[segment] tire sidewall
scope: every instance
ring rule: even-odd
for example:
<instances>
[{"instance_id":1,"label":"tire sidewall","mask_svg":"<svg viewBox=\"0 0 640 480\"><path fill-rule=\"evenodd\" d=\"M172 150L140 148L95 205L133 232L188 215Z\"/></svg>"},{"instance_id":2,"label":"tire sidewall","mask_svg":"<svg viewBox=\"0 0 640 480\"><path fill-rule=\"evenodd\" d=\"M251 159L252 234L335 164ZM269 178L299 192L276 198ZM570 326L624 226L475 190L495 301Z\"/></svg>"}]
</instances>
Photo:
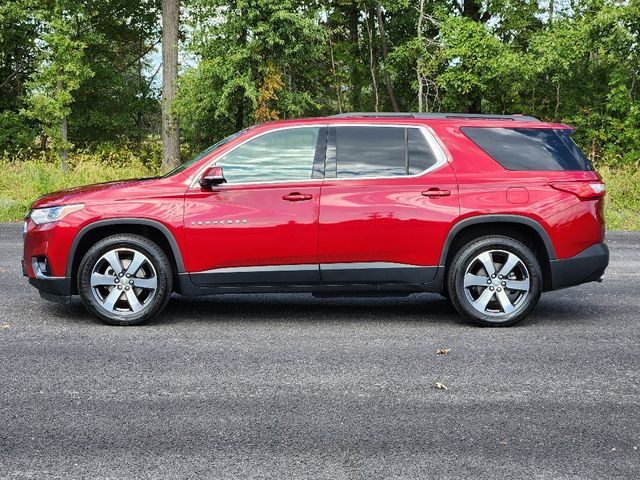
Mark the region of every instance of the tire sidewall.
<instances>
[{"instance_id":1,"label":"tire sidewall","mask_svg":"<svg viewBox=\"0 0 640 480\"><path fill-rule=\"evenodd\" d=\"M487 236L472 241L461 248L454 258L448 277L448 289L452 302L458 311L482 326L506 326L513 325L527 316L538 302L542 287L542 276L539 263L533 252L522 243L509 237L499 236ZM507 315L497 317L481 313L471 305L465 294L464 281L465 272L472 260L481 253L490 250L503 250L517 255L525 265L528 270L531 280L530 290L523 305L519 306L517 310Z\"/></svg>"},{"instance_id":2,"label":"tire sidewall","mask_svg":"<svg viewBox=\"0 0 640 480\"><path fill-rule=\"evenodd\" d=\"M149 239L141 236L130 234L120 234L105 238L90 248L81 261L78 272L77 286L78 292L86 308L93 314L105 322L114 325L136 325L141 323L158 313L165 307L172 290L172 272L171 265L164 251ZM127 248L138 251L146 256L154 267L158 281L157 289L150 305L136 314L124 316L108 313L99 305L94 297L90 283L90 278L96 262L107 252L117 248Z\"/></svg>"}]
</instances>

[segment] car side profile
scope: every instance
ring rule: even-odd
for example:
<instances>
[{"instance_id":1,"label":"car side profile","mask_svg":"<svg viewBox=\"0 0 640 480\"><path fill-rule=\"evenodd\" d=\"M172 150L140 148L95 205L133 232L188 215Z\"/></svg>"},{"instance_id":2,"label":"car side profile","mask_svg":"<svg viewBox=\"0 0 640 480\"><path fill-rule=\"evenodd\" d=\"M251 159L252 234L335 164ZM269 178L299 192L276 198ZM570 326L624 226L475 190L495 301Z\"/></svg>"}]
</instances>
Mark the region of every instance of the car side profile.
<instances>
[{"instance_id":1,"label":"car side profile","mask_svg":"<svg viewBox=\"0 0 640 480\"><path fill-rule=\"evenodd\" d=\"M232 135L163 177L106 183L52 193L36 200L25 220L23 272L46 300L67 301L77 293L88 310L105 322L117 325L137 325L162 311L173 292L187 296L233 293L280 292L310 292L319 297L398 295L428 292L444 294L459 312L482 326L509 326L528 316L543 292L600 280L608 264L603 213L605 185L571 138L572 127L522 116L453 114L377 114L355 113L330 117L279 121L258 125Z\"/></svg>"}]
</instances>

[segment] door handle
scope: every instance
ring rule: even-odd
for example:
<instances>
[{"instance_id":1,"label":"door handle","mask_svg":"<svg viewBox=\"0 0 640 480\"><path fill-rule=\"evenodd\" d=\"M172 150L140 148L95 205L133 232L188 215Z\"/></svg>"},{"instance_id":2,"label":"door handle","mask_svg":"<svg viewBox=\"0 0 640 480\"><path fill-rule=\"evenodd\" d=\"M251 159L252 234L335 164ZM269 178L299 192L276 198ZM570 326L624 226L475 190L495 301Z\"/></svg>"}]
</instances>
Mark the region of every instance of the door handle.
<instances>
[{"instance_id":1,"label":"door handle","mask_svg":"<svg viewBox=\"0 0 640 480\"><path fill-rule=\"evenodd\" d=\"M438 188L434 187L422 192L422 195L428 197L435 198L439 197L450 196L452 191L448 190L442 190Z\"/></svg>"},{"instance_id":2,"label":"door handle","mask_svg":"<svg viewBox=\"0 0 640 480\"><path fill-rule=\"evenodd\" d=\"M303 201L311 200L313 198L311 194L302 194L298 192L292 192L292 193L284 195L283 195L282 199L288 201L292 202Z\"/></svg>"}]
</instances>

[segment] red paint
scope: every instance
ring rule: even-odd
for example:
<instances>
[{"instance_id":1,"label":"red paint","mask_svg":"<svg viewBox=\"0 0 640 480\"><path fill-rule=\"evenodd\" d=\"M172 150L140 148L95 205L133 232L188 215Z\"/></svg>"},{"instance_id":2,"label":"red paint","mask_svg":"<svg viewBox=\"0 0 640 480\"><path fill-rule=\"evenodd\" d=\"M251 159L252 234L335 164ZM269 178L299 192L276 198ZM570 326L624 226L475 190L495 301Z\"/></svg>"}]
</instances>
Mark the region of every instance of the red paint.
<instances>
[{"instance_id":1,"label":"red paint","mask_svg":"<svg viewBox=\"0 0 640 480\"><path fill-rule=\"evenodd\" d=\"M460 132L460 125L477 126L487 125L487 120L388 118L328 118L276 122L255 127L174 176L166 178L117 182L74 189L48 195L37 200L31 208L37 208L83 202L86 207L57 222L37 226L28 219L24 251L28 275L34 277L29 260L35 255L47 255L53 276L65 276L68 255L73 241L83 227L99 220L125 218L151 219L160 222L172 233L181 252L186 271L196 272L219 267L344 262L392 262L429 266L437 265L448 233L457 222L476 215L497 214L521 215L537 221L549 235L558 258L567 258L604 239L603 200L601 196L584 199L565 189L551 188L550 183L566 182L581 183L600 181L596 172L517 172L505 170ZM198 186L197 178L212 159L254 135L284 126L311 124L359 124L363 123L422 125L431 129L449 156L449 163L423 176L382 179L332 179L264 185L219 185L209 191ZM490 120L491 127L570 128L559 124Z\"/></svg>"}]
</instances>

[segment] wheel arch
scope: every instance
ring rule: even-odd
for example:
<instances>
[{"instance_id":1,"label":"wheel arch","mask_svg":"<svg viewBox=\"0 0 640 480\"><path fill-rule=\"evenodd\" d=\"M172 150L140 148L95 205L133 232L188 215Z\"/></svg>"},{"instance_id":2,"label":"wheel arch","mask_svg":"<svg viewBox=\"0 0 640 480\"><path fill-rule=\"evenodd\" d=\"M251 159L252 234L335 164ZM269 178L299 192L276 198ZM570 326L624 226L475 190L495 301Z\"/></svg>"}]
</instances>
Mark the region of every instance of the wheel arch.
<instances>
[{"instance_id":1,"label":"wheel arch","mask_svg":"<svg viewBox=\"0 0 640 480\"><path fill-rule=\"evenodd\" d=\"M165 253L174 267L176 275L185 271L182 255L174 236L170 230L163 223L150 219L128 218L117 218L92 222L81 229L72 242L67 260L66 273L69 278L76 278L79 265L84 255L95 242L108 236L121 233L139 234L155 242ZM71 286L75 292L75 285Z\"/></svg>"},{"instance_id":2,"label":"wheel arch","mask_svg":"<svg viewBox=\"0 0 640 480\"><path fill-rule=\"evenodd\" d=\"M556 259L555 250L548 234L542 225L532 218L518 215L483 215L464 219L454 225L447 236L440 258L440 265L446 270L457 251L465 244L475 238L486 235L505 235L521 242L532 249L539 261L543 276L543 290L551 289L551 272L550 261Z\"/></svg>"}]
</instances>

